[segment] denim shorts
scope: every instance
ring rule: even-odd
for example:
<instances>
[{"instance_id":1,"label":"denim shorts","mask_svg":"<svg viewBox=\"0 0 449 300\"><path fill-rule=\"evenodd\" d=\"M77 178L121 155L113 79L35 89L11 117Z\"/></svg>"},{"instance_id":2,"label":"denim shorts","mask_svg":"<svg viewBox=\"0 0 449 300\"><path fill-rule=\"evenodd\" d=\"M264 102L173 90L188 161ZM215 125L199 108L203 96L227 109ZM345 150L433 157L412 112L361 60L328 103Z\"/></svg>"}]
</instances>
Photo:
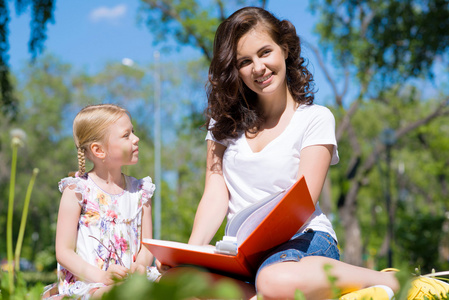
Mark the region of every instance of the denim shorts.
<instances>
[{"instance_id":1,"label":"denim shorts","mask_svg":"<svg viewBox=\"0 0 449 300\"><path fill-rule=\"evenodd\" d=\"M322 256L339 260L340 256L336 241L329 233L320 231L314 231L308 228L305 232L296 234L288 241L285 243L280 245L272 250L263 261L258 270L256 278L261 269L270 265L277 263L289 261L300 261L302 257L313 256Z\"/></svg>"}]
</instances>

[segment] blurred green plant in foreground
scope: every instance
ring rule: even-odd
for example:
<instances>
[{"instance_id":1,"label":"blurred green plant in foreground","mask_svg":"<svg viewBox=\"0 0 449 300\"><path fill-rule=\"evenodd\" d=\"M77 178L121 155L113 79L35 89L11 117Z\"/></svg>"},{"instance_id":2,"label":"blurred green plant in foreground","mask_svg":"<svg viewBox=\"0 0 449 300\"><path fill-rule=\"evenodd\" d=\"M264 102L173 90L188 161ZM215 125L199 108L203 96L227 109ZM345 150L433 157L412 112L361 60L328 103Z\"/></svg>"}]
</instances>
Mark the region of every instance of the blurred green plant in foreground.
<instances>
[{"instance_id":1,"label":"blurred green plant in foreground","mask_svg":"<svg viewBox=\"0 0 449 300\"><path fill-rule=\"evenodd\" d=\"M122 299L133 299L137 300L142 299L170 299L174 300L181 299L198 298L211 299L242 299L243 295L238 287L234 282L225 279L214 282L212 278L207 274L202 272L192 272L186 271L172 277L165 278L157 283L148 281L145 275L133 275L127 280L121 284L116 285L112 290L102 298L107 300Z\"/></svg>"},{"instance_id":2,"label":"blurred green plant in foreground","mask_svg":"<svg viewBox=\"0 0 449 300\"><path fill-rule=\"evenodd\" d=\"M13 230L12 226L13 222L13 215L15 192L15 184L17 163L18 149L25 144L26 135L24 131L20 129L14 129L10 131L11 137L11 144L12 152L10 180L8 206L7 221L7 238L6 242L7 248L7 272L2 273L0 286L1 288L0 299L34 299L32 295L39 294L42 288L39 284L34 288L27 290L26 283L20 272L20 257L28 212L31 195L35 180L39 170L35 168L29 183L25 199L15 252L15 258L13 258Z\"/></svg>"}]
</instances>

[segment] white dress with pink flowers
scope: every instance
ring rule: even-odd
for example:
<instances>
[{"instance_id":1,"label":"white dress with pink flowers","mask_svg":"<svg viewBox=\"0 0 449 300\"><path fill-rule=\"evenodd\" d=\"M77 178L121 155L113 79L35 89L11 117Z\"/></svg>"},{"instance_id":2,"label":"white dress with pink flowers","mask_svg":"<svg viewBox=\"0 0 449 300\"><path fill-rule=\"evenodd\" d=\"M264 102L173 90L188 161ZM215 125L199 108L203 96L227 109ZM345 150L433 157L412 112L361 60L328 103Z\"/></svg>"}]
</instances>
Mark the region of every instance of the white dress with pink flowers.
<instances>
[{"instance_id":1,"label":"white dress with pink flowers","mask_svg":"<svg viewBox=\"0 0 449 300\"><path fill-rule=\"evenodd\" d=\"M103 270L107 270L111 264L117 264L129 268L135 260L141 246L141 230L142 206L149 201L155 189L150 176L139 180L125 175L126 189L121 194L110 194L102 190L86 173L83 177L69 177L62 179L59 183L59 188L61 192L67 187L73 189L77 193L81 194L82 199L79 203L81 207L81 213L78 225L78 233L76 247L76 253L89 263ZM92 290L104 286L104 284L86 282L75 276L58 264L58 283L59 294L75 297L81 299L90 299Z\"/></svg>"}]
</instances>

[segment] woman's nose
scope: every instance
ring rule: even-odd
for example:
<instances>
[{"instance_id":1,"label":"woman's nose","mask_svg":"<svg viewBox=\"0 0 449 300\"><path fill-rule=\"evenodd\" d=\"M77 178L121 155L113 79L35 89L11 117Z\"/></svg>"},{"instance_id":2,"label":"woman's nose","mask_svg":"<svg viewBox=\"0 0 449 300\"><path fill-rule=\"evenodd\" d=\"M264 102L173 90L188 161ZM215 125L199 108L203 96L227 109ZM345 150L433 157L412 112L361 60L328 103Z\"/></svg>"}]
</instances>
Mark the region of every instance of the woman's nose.
<instances>
[{"instance_id":1,"label":"woman's nose","mask_svg":"<svg viewBox=\"0 0 449 300\"><path fill-rule=\"evenodd\" d=\"M253 73L256 75L263 75L265 72L266 68L264 64L261 60L257 59L258 60L254 60L253 65Z\"/></svg>"}]
</instances>

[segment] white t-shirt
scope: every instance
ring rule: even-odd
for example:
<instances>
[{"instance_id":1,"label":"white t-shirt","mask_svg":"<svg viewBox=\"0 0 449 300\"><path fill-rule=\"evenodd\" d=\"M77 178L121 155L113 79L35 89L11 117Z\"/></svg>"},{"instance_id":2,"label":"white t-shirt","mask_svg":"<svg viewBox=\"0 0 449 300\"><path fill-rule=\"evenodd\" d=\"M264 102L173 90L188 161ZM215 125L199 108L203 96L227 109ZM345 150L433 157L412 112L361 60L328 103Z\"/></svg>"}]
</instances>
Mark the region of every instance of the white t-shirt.
<instances>
[{"instance_id":1,"label":"white t-shirt","mask_svg":"<svg viewBox=\"0 0 449 300\"><path fill-rule=\"evenodd\" d=\"M263 148L260 152L254 153L251 149L243 132L236 138L217 141L227 147L223 157L223 173L230 195L228 214L228 220L238 211L272 194L290 188L297 180L301 150L307 146L329 144L334 145L331 166L339 162L335 132L335 118L328 108L319 105L313 104L299 106L288 125L282 133ZM315 212L304 226L298 232L310 227L314 230L327 232L337 239L331 223L321 210L317 202ZM206 139L216 141L209 130Z\"/></svg>"}]
</instances>

